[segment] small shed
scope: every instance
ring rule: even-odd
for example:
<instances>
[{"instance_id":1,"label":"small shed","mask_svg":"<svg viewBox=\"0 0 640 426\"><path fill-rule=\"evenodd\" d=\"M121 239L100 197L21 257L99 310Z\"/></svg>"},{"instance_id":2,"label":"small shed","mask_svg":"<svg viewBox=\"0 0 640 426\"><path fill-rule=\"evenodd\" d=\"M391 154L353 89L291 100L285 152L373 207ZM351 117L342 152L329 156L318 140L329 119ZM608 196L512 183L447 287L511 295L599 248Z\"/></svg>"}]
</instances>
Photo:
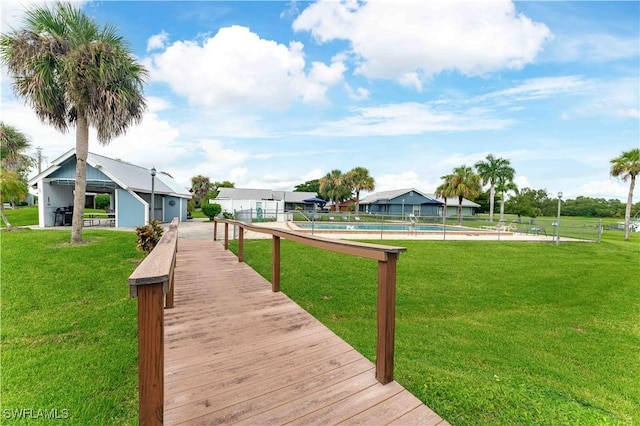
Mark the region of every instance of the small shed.
<instances>
[{"instance_id":1,"label":"small shed","mask_svg":"<svg viewBox=\"0 0 640 426\"><path fill-rule=\"evenodd\" d=\"M154 212L150 211L152 188L152 177L149 169L122 161L116 160L89 152L87 159L87 179L85 207L92 207L93 197L98 194L107 194L111 197L109 210L112 214L114 227L127 228L140 226L147 223L153 218L164 223L178 217L180 221L187 221L187 203L191 196L190 192L181 186L168 174L158 171L153 179ZM73 209L73 193L75 184L76 157L74 148L53 161L51 166L36 176L29 180L29 185L38 191L39 227L48 227L71 224L70 216Z\"/></svg>"}]
</instances>

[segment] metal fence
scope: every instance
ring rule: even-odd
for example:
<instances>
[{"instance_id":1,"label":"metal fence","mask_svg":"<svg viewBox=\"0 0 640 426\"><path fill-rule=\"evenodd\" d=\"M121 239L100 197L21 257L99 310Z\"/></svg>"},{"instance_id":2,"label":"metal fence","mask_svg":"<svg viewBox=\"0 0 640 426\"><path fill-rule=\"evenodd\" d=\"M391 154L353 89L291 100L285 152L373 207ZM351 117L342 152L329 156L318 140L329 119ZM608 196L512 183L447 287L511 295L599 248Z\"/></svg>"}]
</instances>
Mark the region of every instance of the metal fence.
<instances>
[{"instance_id":1,"label":"metal fence","mask_svg":"<svg viewBox=\"0 0 640 426\"><path fill-rule=\"evenodd\" d=\"M498 239L507 233L545 236L552 238L584 240L600 242L602 233L606 231L619 231L624 229L619 225L603 225L601 219L567 218L561 216L559 226L556 218L546 217L528 218L505 214L504 220L500 222L498 214L491 223L486 215L462 216L459 222L457 216L415 216L411 214L396 215L343 212L332 212L313 210L278 211L274 210L248 209L234 211L234 219L250 224L256 222L282 222L293 221L301 228L326 231L356 231L361 230L376 236L380 231L380 239L387 233L411 235L420 232L441 232L445 234L450 232L471 231L475 229L494 233Z\"/></svg>"}]
</instances>

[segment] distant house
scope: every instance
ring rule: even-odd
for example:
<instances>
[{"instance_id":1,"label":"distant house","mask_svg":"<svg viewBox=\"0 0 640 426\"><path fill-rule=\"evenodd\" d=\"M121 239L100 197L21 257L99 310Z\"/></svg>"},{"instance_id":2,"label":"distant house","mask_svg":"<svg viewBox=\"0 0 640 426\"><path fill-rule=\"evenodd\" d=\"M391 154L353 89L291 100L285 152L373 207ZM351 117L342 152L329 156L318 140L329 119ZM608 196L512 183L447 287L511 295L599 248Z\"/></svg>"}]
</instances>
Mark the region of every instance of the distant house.
<instances>
[{"instance_id":1,"label":"distant house","mask_svg":"<svg viewBox=\"0 0 640 426\"><path fill-rule=\"evenodd\" d=\"M292 211L297 209L310 210L314 209L314 204L304 202L305 199L310 199L318 196L313 192L276 191L268 189L224 188L219 188L219 192L217 198L210 201L221 205L223 211L231 212L242 211L251 211L253 218L284 218L284 213L288 211Z\"/></svg>"},{"instance_id":2,"label":"distant house","mask_svg":"<svg viewBox=\"0 0 640 426\"><path fill-rule=\"evenodd\" d=\"M95 194L110 194L110 209L113 213L114 225L118 227L136 227L148 223L151 217L163 222L169 222L176 216L181 221L187 220L187 202L191 197L189 191L181 186L170 176L159 171L153 180L154 206L155 212L150 213L152 177L149 169L99 155L89 152L87 159L87 195L85 205L91 207ZM70 224L74 198L76 159L74 148L53 161L51 166L30 180L29 185L38 191L39 227L47 227Z\"/></svg>"},{"instance_id":3,"label":"distant house","mask_svg":"<svg viewBox=\"0 0 640 426\"><path fill-rule=\"evenodd\" d=\"M364 212L372 214L400 215L407 215L411 214L417 217L426 216L442 216L443 211L445 204L444 200L437 198L432 194L425 193L414 188L402 189L378 192L370 194L360 200L360 212ZM462 205L463 209L462 214L465 216L475 215L475 211L480 205L464 198ZM458 198L447 200L447 217L457 216Z\"/></svg>"}]
</instances>

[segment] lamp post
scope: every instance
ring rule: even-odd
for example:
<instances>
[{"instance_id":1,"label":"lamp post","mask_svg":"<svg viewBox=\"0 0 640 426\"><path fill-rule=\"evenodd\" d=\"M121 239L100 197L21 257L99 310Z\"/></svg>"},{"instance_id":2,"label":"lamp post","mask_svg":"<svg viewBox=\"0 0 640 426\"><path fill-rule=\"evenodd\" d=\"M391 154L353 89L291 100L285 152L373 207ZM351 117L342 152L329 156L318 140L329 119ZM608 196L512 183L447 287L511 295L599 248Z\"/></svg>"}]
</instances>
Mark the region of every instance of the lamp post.
<instances>
[{"instance_id":1,"label":"lamp post","mask_svg":"<svg viewBox=\"0 0 640 426\"><path fill-rule=\"evenodd\" d=\"M405 201L406 200L402 199L402 220L404 223L405 218L404 220L404 205Z\"/></svg>"},{"instance_id":2,"label":"lamp post","mask_svg":"<svg viewBox=\"0 0 640 426\"><path fill-rule=\"evenodd\" d=\"M559 245L560 238L559 231L560 218L561 210L561 201L563 194L561 191L557 193L558 199L558 209L556 225L556 245Z\"/></svg>"},{"instance_id":3,"label":"lamp post","mask_svg":"<svg viewBox=\"0 0 640 426\"><path fill-rule=\"evenodd\" d=\"M155 182L156 170L153 166L150 172L151 174L151 201L150 205L151 207L150 222L155 219Z\"/></svg>"}]
</instances>

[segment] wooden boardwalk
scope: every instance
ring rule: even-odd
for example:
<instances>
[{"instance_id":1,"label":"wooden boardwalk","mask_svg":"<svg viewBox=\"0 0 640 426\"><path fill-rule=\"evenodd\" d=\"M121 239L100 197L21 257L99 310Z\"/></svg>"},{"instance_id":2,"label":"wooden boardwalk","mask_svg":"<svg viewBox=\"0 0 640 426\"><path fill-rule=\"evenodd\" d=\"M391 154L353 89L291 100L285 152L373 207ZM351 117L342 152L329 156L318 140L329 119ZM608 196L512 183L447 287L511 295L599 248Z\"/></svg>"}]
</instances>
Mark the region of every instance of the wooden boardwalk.
<instances>
[{"instance_id":1,"label":"wooden boardwalk","mask_svg":"<svg viewBox=\"0 0 640 426\"><path fill-rule=\"evenodd\" d=\"M175 308L165 311L165 400L164 423L168 425L185 424L231 424L264 425L296 424L309 425L348 424L447 425L447 423L396 382L382 385L375 378L374 365L282 293L272 293L271 284L229 252L225 251L220 242L179 239L175 274Z\"/></svg>"}]
</instances>

